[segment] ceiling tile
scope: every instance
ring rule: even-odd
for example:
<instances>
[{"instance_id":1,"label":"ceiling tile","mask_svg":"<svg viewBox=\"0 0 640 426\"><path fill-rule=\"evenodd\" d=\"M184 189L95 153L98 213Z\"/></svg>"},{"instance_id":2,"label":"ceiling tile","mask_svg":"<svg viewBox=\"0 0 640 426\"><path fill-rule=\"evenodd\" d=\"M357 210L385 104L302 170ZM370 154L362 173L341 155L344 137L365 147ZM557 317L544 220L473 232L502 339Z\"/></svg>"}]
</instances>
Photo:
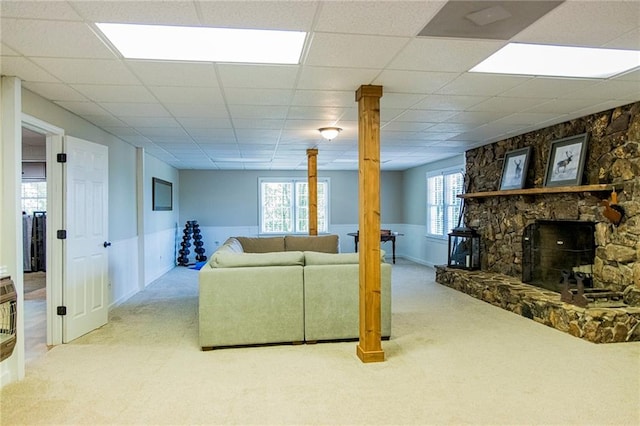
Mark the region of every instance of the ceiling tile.
<instances>
[{"instance_id":1,"label":"ceiling tile","mask_svg":"<svg viewBox=\"0 0 640 426\"><path fill-rule=\"evenodd\" d=\"M351 91L355 92L361 85L369 83L375 78L379 71L371 69L338 68L306 66L302 69L299 82L296 88L304 90L326 90Z\"/></svg>"},{"instance_id":2,"label":"ceiling tile","mask_svg":"<svg viewBox=\"0 0 640 426\"><path fill-rule=\"evenodd\" d=\"M77 91L68 85L56 83L43 83L39 82L25 81L23 83L23 87L48 99L55 101L87 101L87 98Z\"/></svg>"},{"instance_id":3,"label":"ceiling tile","mask_svg":"<svg viewBox=\"0 0 640 426\"><path fill-rule=\"evenodd\" d=\"M640 29L636 28L604 44L602 47L618 49L633 50L640 50Z\"/></svg>"},{"instance_id":4,"label":"ceiling tile","mask_svg":"<svg viewBox=\"0 0 640 426\"><path fill-rule=\"evenodd\" d=\"M190 118L199 119L203 118L222 119L228 119L229 116L226 105L207 103L204 104L192 102L193 103L163 103L164 107L175 117L184 118Z\"/></svg>"},{"instance_id":5,"label":"ceiling tile","mask_svg":"<svg viewBox=\"0 0 640 426\"><path fill-rule=\"evenodd\" d=\"M355 89L352 91L310 90L296 90L292 101L292 105L309 106L347 107L352 107L356 105L355 96Z\"/></svg>"},{"instance_id":6,"label":"ceiling tile","mask_svg":"<svg viewBox=\"0 0 640 426\"><path fill-rule=\"evenodd\" d=\"M179 117L175 119L184 127L188 129L205 129L228 128L232 127L230 120L227 118L207 118L185 117Z\"/></svg>"},{"instance_id":7,"label":"ceiling tile","mask_svg":"<svg viewBox=\"0 0 640 426\"><path fill-rule=\"evenodd\" d=\"M531 77L513 76L508 76L491 74L469 73L464 73L454 80L437 91L437 94L447 95L468 96L498 96L507 90L517 86L523 84L532 79Z\"/></svg>"},{"instance_id":8,"label":"ceiling tile","mask_svg":"<svg viewBox=\"0 0 640 426\"><path fill-rule=\"evenodd\" d=\"M67 2L43 0L41 1L7 0L3 0L0 4L0 9L2 17L11 18L46 19L51 20L80 21L81 17L76 12Z\"/></svg>"},{"instance_id":9,"label":"ceiling tile","mask_svg":"<svg viewBox=\"0 0 640 426\"><path fill-rule=\"evenodd\" d=\"M607 101L617 99L632 101L636 101L640 99L640 83L635 81L624 81L618 80L616 81L606 81L595 84L586 88L569 93L559 98L570 99L591 99L597 101Z\"/></svg>"},{"instance_id":10,"label":"ceiling tile","mask_svg":"<svg viewBox=\"0 0 640 426\"><path fill-rule=\"evenodd\" d=\"M218 74L224 87L231 88L291 89L295 88L296 80L299 69L299 66L287 65L266 65L224 64L219 64L217 67Z\"/></svg>"},{"instance_id":11,"label":"ceiling tile","mask_svg":"<svg viewBox=\"0 0 640 426\"><path fill-rule=\"evenodd\" d=\"M68 58L92 58L115 59L114 55L99 38L97 38L88 25L78 22L69 22L23 19L2 19L2 34L3 42L27 56L55 57Z\"/></svg>"},{"instance_id":12,"label":"ceiling tile","mask_svg":"<svg viewBox=\"0 0 640 426\"><path fill-rule=\"evenodd\" d=\"M285 120L283 119L239 119L234 119L233 125L235 129L249 129L272 130L279 130L283 127Z\"/></svg>"},{"instance_id":13,"label":"ceiling tile","mask_svg":"<svg viewBox=\"0 0 640 426\"><path fill-rule=\"evenodd\" d=\"M400 48L406 44L410 39L406 38L358 35L316 33L311 44L305 65L356 68L378 68L386 66Z\"/></svg>"},{"instance_id":14,"label":"ceiling tile","mask_svg":"<svg viewBox=\"0 0 640 426\"><path fill-rule=\"evenodd\" d=\"M289 105L291 99L293 94L293 90L279 89L261 89L239 88L230 88L225 90L225 99L229 105L271 105L275 106L282 105Z\"/></svg>"},{"instance_id":15,"label":"ceiling tile","mask_svg":"<svg viewBox=\"0 0 640 426\"><path fill-rule=\"evenodd\" d=\"M552 99L577 90L584 89L597 83L597 80L583 79L566 79L556 78L538 77L525 80L520 84L505 91L500 95L508 97L548 98Z\"/></svg>"},{"instance_id":16,"label":"ceiling tile","mask_svg":"<svg viewBox=\"0 0 640 426\"><path fill-rule=\"evenodd\" d=\"M431 72L411 71L389 70L384 70L373 82L374 85L382 85L385 93L389 92L398 93L415 93L424 94L433 93L455 79L461 73L445 72Z\"/></svg>"},{"instance_id":17,"label":"ceiling tile","mask_svg":"<svg viewBox=\"0 0 640 426\"><path fill-rule=\"evenodd\" d=\"M74 84L71 87L91 100L97 102L125 102L146 103L153 102L156 100L149 91L143 86L122 85Z\"/></svg>"},{"instance_id":18,"label":"ceiling tile","mask_svg":"<svg viewBox=\"0 0 640 426\"><path fill-rule=\"evenodd\" d=\"M86 113L83 117L87 120L101 127L106 129L108 126L111 130L115 127L126 126L126 124L117 118L113 116L109 115L99 115L93 116ZM123 129L128 127L120 127Z\"/></svg>"},{"instance_id":19,"label":"ceiling tile","mask_svg":"<svg viewBox=\"0 0 640 426\"><path fill-rule=\"evenodd\" d=\"M97 104L92 102L84 101L55 101L56 104L80 116L109 116L110 113Z\"/></svg>"},{"instance_id":20,"label":"ceiling tile","mask_svg":"<svg viewBox=\"0 0 640 426\"><path fill-rule=\"evenodd\" d=\"M133 127L147 128L152 127L180 127L178 123L174 119L167 117L155 117L133 116L122 116L120 119L125 123Z\"/></svg>"},{"instance_id":21,"label":"ceiling tile","mask_svg":"<svg viewBox=\"0 0 640 426\"><path fill-rule=\"evenodd\" d=\"M3 57L6 56L21 56L21 54L15 50L3 43L0 43L0 53Z\"/></svg>"},{"instance_id":22,"label":"ceiling tile","mask_svg":"<svg viewBox=\"0 0 640 426\"><path fill-rule=\"evenodd\" d=\"M91 22L103 22L149 24L188 25L201 25L194 2L180 1L155 1L150 8L150 1L101 1L74 1L70 2L77 11L87 20Z\"/></svg>"},{"instance_id":23,"label":"ceiling tile","mask_svg":"<svg viewBox=\"0 0 640 426\"><path fill-rule=\"evenodd\" d=\"M285 1L202 1L198 3L201 12L203 24L209 26L233 28L248 28L305 31L310 31L317 5L317 2Z\"/></svg>"},{"instance_id":24,"label":"ceiling tile","mask_svg":"<svg viewBox=\"0 0 640 426\"><path fill-rule=\"evenodd\" d=\"M275 106L271 107L267 106L243 105L230 105L229 109L232 119L238 118L245 119L258 119L262 118L269 119L273 119L286 118L288 108L285 106Z\"/></svg>"},{"instance_id":25,"label":"ceiling tile","mask_svg":"<svg viewBox=\"0 0 640 426\"><path fill-rule=\"evenodd\" d=\"M318 22L315 29L319 31L360 34L369 34L414 37L447 1L418 2L414 1L383 1L369 2L347 1L331 1L322 3L322 8L318 16ZM392 8L396 11L391 20L389 12Z\"/></svg>"},{"instance_id":26,"label":"ceiling tile","mask_svg":"<svg viewBox=\"0 0 640 426\"><path fill-rule=\"evenodd\" d=\"M85 59L41 58L43 57L33 58L33 60L36 64L47 70L56 77L68 83L74 84L103 84L126 85L135 85L139 83L135 76L117 60L94 59L93 60Z\"/></svg>"},{"instance_id":27,"label":"ceiling tile","mask_svg":"<svg viewBox=\"0 0 640 426\"><path fill-rule=\"evenodd\" d=\"M136 117L158 117L160 118L165 117L169 118L169 114L159 103L135 103L113 102L103 102L99 104L108 111L109 111L116 116L121 117L125 117L129 116Z\"/></svg>"},{"instance_id":28,"label":"ceiling tile","mask_svg":"<svg viewBox=\"0 0 640 426\"><path fill-rule=\"evenodd\" d=\"M345 111L345 108L327 107L301 106L294 106L290 108L287 118L289 120L323 120L327 122L331 122L332 125L341 118Z\"/></svg>"},{"instance_id":29,"label":"ceiling tile","mask_svg":"<svg viewBox=\"0 0 640 426\"><path fill-rule=\"evenodd\" d=\"M432 123L421 122L409 121L393 121L385 124L382 128L386 131L418 132L424 129L433 125Z\"/></svg>"},{"instance_id":30,"label":"ceiling tile","mask_svg":"<svg viewBox=\"0 0 640 426\"><path fill-rule=\"evenodd\" d=\"M424 98L426 99L412 108L417 109L445 110L452 111L463 111L467 110L474 105L478 104L488 99L487 97L477 96L440 95L431 95Z\"/></svg>"},{"instance_id":31,"label":"ceiling tile","mask_svg":"<svg viewBox=\"0 0 640 426\"><path fill-rule=\"evenodd\" d=\"M37 65L30 60L23 57L3 56L0 59L0 73L3 75L18 76L23 80L31 82L60 83L61 81L41 67Z\"/></svg>"},{"instance_id":32,"label":"ceiling tile","mask_svg":"<svg viewBox=\"0 0 640 426\"><path fill-rule=\"evenodd\" d=\"M412 40L392 61L387 68L389 69L440 72L466 72L470 69L505 45L505 42L493 41L436 39L421 38Z\"/></svg>"},{"instance_id":33,"label":"ceiling tile","mask_svg":"<svg viewBox=\"0 0 640 426\"><path fill-rule=\"evenodd\" d=\"M523 111L535 113L553 113L557 115L567 114L584 108L592 104L592 101L588 99L553 99L555 100L550 100Z\"/></svg>"},{"instance_id":34,"label":"ceiling tile","mask_svg":"<svg viewBox=\"0 0 640 426\"><path fill-rule=\"evenodd\" d=\"M531 109L537 105L544 103L544 99L524 98L496 97L492 97L484 101L469 108L469 110L474 111L501 112L519 112Z\"/></svg>"},{"instance_id":35,"label":"ceiling tile","mask_svg":"<svg viewBox=\"0 0 640 426\"><path fill-rule=\"evenodd\" d=\"M145 61L128 60L123 61L130 70L149 86L168 86L191 87L218 87L218 82L214 66L210 63L169 62L153 61ZM183 76L188 76L188 78L183 78Z\"/></svg>"},{"instance_id":36,"label":"ceiling tile","mask_svg":"<svg viewBox=\"0 0 640 426\"><path fill-rule=\"evenodd\" d=\"M537 22L514 37L513 41L520 42L563 45L599 47L604 45L632 30L637 29L640 22L640 8L636 1L566 1L561 5L553 10Z\"/></svg>"},{"instance_id":37,"label":"ceiling tile","mask_svg":"<svg viewBox=\"0 0 640 426\"><path fill-rule=\"evenodd\" d=\"M182 103L206 105L220 105L224 102L222 94L217 87L187 87L165 86L148 86L148 88L159 101L163 103L171 104Z\"/></svg>"},{"instance_id":38,"label":"ceiling tile","mask_svg":"<svg viewBox=\"0 0 640 426\"><path fill-rule=\"evenodd\" d=\"M182 128L178 127L144 127L136 126L136 130L142 135L153 139L156 141L160 141L168 139L171 140L179 139L186 140L190 140L189 136Z\"/></svg>"},{"instance_id":39,"label":"ceiling tile","mask_svg":"<svg viewBox=\"0 0 640 426\"><path fill-rule=\"evenodd\" d=\"M439 110L435 110L415 109L413 110L408 110L400 116L396 118L396 121L409 121L429 123L437 123L448 119L454 116L457 112L453 110L447 111Z\"/></svg>"},{"instance_id":40,"label":"ceiling tile","mask_svg":"<svg viewBox=\"0 0 640 426\"><path fill-rule=\"evenodd\" d=\"M479 125L499 119L499 118L507 116L511 112L483 111L463 111L456 114L445 120L448 123L461 123L470 124L475 126Z\"/></svg>"}]
</instances>

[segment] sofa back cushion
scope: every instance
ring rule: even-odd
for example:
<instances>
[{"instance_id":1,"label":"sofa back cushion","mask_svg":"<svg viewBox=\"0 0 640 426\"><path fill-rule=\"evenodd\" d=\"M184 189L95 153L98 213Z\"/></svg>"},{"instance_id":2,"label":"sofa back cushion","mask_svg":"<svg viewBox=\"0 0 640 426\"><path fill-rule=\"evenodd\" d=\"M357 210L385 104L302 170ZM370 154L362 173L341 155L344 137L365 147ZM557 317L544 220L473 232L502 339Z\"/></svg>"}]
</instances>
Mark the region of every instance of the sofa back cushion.
<instances>
[{"instance_id":1,"label":"sofa back cushion","mask_svg":"<svg viewBox=\"0 0 640 426\"><path fill-rule=\"evenodd\" d=\"M243 253L244 251L242 246L240 242L235 238L233 237L229 237L218 250L222 250L235 253Z\"/></svg>"},{"instance_id":2,"label":"sofa back cushion","mask_svg":"<svg viewBox=\"0 0 640 426\"><path fill-rule=\"evenodd\" d=\"M349 264L359 264L359 253L335 253L337 254L306 251L304 253L305 261L305 265L326 265ZM381 262L384 263L385 251L380 249L381 255Z\"/></svg>"},{"instance_id":3,"label":"sofa back cushion","mask_svg":"<svg viewBox=\"0 0 640 426\"><path fill-rule=\"evenodd\" d=\"M245 253L239 254L226 251L216 251L212 257L211 266L215 268L259 267L270 266L304 266L304 254L301 252L281 252L259 253Z\"/></svg>"},{"instance_id":4,"label":"sofa back cushion","mask_svg":"<svg viewBox=\"0 0 640 426\"><path fill-rule=\"evenodd\" d=\"M338 235L308 236L298 236L286 235L284 238L285 251L309 251L329 253L339 253L338 239Z\"/></svg>"},{"instance_id":5,"label":"sofa back cushion","mask_svg":"<svg viewBox=\"0 0 640 426\"><path fill-rule=\"evenodd\" d=\"M283 237L234 237L241 243L244 253L264 253L285 251L285 243Z\"/></svg>"}]
</instances>

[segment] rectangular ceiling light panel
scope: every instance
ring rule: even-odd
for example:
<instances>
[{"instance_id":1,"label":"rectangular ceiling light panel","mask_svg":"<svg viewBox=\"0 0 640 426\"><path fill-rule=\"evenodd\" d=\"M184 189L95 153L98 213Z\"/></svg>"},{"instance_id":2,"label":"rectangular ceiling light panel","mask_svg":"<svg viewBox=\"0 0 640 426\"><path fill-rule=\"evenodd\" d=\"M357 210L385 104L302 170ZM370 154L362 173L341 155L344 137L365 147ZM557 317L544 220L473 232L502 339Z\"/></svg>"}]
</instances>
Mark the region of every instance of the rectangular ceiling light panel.
<instances>
[{"instance_id":1,"label":"rectangular ceiling light panel","mask_svg":"<svg viewBox=\"0 0 640 426\"><path fill-rule=\"evenodd\" d=\"M124 24L104 23L96 23L98 28L125 58L133 59L249 63L288 64L298 64L306 36L306 32L289 31L230 29L222 28Z\"/></svg>"},{"instance_id":2,"label":"rectangular ceiling light panel","mask_svg":"<svg viewBox=\"0 0 640 426\"><path fill-rule=\"evenodd\" d=\"M508 74L563 77L590 78L608 78L640 66L640 51L596 48L510 43L470 70L472 72Z\"/></svg>"}]
</instances>

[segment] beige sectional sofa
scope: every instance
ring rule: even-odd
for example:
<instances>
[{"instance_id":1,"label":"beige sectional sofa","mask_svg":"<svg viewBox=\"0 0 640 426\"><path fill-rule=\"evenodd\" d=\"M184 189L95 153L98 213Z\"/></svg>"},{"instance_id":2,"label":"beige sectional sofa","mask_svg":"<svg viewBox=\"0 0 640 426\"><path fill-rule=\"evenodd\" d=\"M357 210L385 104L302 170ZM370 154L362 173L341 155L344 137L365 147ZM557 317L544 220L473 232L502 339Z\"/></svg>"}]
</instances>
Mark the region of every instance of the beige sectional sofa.
<instances>
[{"instance_id":1,"label":"beige sectional sofa","mask_svg":"<svg viewBox=\"0 0 640 426\"><path fill-rule=\"evenodd\" d=\"M334 235L322 236L292 236L261 238L236 237L228 239L212 256L210 261L199 272L199 339L202 349L229 346L353 339L359 337L359 274L358 255L354 253L338 254L338 237ZM389 338L391 331L391 265L384 263L384 252L381 261L381 307L382 337Z\"/></svg>"}]
</instances>

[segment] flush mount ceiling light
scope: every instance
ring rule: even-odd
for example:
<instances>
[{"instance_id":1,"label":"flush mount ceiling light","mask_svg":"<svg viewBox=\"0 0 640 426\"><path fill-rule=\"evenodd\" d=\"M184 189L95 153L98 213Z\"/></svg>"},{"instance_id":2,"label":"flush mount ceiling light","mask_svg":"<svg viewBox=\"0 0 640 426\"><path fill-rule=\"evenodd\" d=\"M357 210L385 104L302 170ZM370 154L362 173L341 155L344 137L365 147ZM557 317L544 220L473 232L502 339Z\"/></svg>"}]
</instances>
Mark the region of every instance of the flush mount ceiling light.
<instances>
[{"instance_id":1,"label":"flush mount ceiling light","mask_svg":"<svg viewBox=\"0 0 640 426\"><path fill-rule=\"evenodd\" d=\"M327 140L331 140L335 138L342 130L341 128L335 127L324 127L319 129L318 130L324 139L325 138Z\"/></svg>"},{"instance_id":2,"label":"flush mount ceiling light","mask_svg":"<svg viewBox=\"0 0 640 426\"><path fill-rule=\"evenodd\" d=\"M248 63L291 64L298 64L306 36L306 32L200 27L97 23L98 27L111 43L125 58L138 59Z\"/></svg>"},{"instance_id":3,"label":"flush mount ceiling light","mask_svg":"<svg viewBox=\"0 0 640 426\"><path fill-rule=\"evenodd\" d=\"M589 78L607 78L640 66L640 51L628 50L545 45L510 43L470 70L472 72L543 76Z\"/></svg>"}]
</instances>

